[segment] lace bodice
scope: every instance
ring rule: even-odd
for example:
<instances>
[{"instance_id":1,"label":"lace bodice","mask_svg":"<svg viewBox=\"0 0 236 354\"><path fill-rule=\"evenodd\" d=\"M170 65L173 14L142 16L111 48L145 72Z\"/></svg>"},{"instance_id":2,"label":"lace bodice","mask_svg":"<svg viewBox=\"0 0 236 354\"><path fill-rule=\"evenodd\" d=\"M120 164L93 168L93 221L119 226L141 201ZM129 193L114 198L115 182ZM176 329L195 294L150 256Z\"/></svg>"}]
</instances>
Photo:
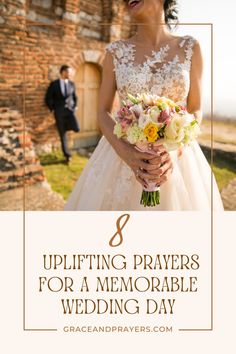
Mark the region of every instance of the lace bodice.
<instances>
[{"instance_id":1,"label":"lace bodice","mask_svg":"<svg viewBox=\"0 0 236 354\"><path fill-rule=\"evenodd\" d=\"M194 44L196 40L190 36L177 37L178 41L177 46L171 47L171 42L162 47L157 51L152 51L150 56L146 55L145 60L140 63L136 62L136 54L137 50L136 45L123 40L119 40L109 44L105 49L112 53L118 94L121 100L125 99L127 93L135 94L145 92L168 97L178 103L185 104L188 94L190 86L190 70Z\"/></svg>"}]
</instances>

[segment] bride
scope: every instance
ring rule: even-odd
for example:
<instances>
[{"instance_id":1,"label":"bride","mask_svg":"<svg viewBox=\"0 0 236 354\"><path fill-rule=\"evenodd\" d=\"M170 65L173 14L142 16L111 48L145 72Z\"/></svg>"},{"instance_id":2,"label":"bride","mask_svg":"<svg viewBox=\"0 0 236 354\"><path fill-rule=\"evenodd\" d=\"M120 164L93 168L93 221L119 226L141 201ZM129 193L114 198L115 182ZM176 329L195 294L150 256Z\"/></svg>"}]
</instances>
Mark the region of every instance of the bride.
<instances>
[{"instance_id":1,"label":"bride","mask_svg":"<svg viewBox=\"0 0 236 354\"><path fill-rule=\"evenodd\" d=\"M100 91L98 120L103 136L76 184L64 210L161 210L176 211L189 210L210 211L212 205L214 210L224 210L217 186L209 165L196 141L181 150L169 152L161 145L157 147L150 144L149 149L153 149L152 154L137 151L132 145L118 138L113 134L114 122L110 115L116 91L118 91L120 101L126 98L127 93L134 95L144 92L168 97L178 103L186 106L189 113L193 114L197 120L201 123L201 96L202 58L199 43L191 36L177 36L172 34L170 30L170 22L177 21L176 0L124 0L127 8L133 21L137 24L137 32L133 37L127 40L119 40L107 45L103 68L103 77ZM141 192L147 181L151 181L160 186L161 201L157 207L145 208L140 204ZM213 188L213 205L211 199L211 181Z\"/></svg>"}]
</instances>

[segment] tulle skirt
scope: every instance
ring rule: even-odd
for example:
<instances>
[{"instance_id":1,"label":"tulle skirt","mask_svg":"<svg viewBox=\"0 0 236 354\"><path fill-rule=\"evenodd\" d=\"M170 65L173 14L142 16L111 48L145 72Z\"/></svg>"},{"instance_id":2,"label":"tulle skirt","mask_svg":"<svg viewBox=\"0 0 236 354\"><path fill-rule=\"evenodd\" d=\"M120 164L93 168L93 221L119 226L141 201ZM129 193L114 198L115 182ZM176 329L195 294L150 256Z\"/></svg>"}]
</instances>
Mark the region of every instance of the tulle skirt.
<instances>
[{"instance_id":1,"label":"tulle skirt","mask_svg":"<svg viewBox=\"0 0 236 354\"><path fill-rule=\"evenodd\" d=\"M142 210L151 211L210 211L212 204L214 212L223 210L223 206L219 191L213 175L212 190L211 192L211 169L198 143L195 141L183 149L182 157L178 157L176 151L170 152L173 164L173 172L166 183L160 187L161 201L159 205L155 207L144 207L140 204L140 200L142 192L142 186L136 179L133 172L120 158L116 153L105 137L102 137L98 145L79 178L65 206L65 210L72 211L76 210L85 211L138 211Z\"/></svg>"}]
</instances>

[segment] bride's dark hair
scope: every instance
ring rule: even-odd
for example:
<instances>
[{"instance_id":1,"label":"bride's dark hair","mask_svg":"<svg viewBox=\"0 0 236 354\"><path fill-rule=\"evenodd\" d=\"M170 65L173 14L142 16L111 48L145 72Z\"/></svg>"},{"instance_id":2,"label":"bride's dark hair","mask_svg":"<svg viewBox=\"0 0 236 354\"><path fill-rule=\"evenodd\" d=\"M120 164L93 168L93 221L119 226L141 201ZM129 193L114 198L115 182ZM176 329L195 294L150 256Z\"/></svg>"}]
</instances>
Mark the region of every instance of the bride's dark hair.
<instances>
[{"instance_id":1,"label":"bride's dark hair","mask_svg":"<svg viewBox=\"0 0 236 354\"><path fill-rule=\"evenodd\" d=\"M178 21L178 1L176 0L164 0L164 5L165 21L169 28L171 28L170 22L176 25L177 25Z\"/></svg>"}]
</instances>

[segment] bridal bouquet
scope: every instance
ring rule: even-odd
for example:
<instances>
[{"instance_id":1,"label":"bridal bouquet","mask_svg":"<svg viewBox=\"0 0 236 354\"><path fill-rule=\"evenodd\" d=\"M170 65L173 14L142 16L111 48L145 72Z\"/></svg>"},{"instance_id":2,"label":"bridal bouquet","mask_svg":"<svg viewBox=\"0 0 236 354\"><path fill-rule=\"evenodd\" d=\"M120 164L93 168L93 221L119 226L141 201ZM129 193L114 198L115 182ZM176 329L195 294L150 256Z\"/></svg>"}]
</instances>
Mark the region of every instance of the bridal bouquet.
<instances>
[{"instance_id":1,"label":"bridal bouquet","mask_svg":"<svg viewBox=\"0 0 236 354\"><path fill-rule=\"evenodd\" d=\"M114 118L116 122L114 129L114 134L119 138L125 139L131 144L135 145L138 150L145 152L154 153L148 149L149 143L163 144L168 151L172 151L184 146L198 137L200 130L197 120L193 116L189 114L184 106L177 104L169 98L142 93L135 96L128 94L126 100L122 102L122 107L115 113ZM146 182L147 187L143 190L140 203L145 206L152 207L160 204L160 187L152 182Z\"/></svg>"}]
</instances>

